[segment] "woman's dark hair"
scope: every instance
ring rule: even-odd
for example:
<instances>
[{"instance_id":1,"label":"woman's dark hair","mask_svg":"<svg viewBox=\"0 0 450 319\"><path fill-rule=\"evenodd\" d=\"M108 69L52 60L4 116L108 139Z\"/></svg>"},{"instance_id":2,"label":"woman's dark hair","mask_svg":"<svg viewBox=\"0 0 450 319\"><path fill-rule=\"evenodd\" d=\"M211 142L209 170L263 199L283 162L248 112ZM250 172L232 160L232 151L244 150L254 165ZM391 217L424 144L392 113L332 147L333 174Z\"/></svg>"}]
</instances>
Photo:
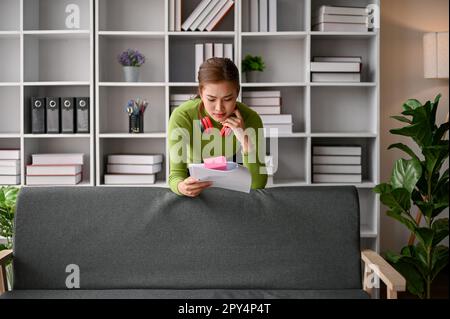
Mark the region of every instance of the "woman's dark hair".
<instances>
[{"instance_id":1,"label":"woman's dark hair","mask_svg":"<svg viewBox=\"0 0 450 319\"><path fill-rule=\"evenodd\" d=\"M217 82L226 81L232 82L235 86L238 94L240 89L239 78L239 73L238 69L234 63L228 58L222 58L214 57L209 59L202 63L199 69L198 74L198 81L199 83L198 94L200 94L204 84Z\"/></svg>"}]
</instances>

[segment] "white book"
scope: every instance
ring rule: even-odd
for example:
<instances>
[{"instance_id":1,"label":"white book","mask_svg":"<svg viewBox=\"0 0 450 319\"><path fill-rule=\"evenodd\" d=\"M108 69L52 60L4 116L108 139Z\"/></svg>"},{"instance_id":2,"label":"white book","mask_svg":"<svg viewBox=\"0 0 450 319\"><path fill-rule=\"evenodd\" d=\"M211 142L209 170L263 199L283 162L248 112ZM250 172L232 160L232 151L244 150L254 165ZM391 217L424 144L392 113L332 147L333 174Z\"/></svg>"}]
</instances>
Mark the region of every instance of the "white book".
<instances>
[{"instance_id":1,"label":"white book","mask_svg":"<svg viewBox=\"0 0 450 319\"><path fill-rule=\"evenodd\" d=\"M204 46L204 52L205 56L204 57L204 61L208 60L209 59L214 57L213 47L213 43L205 43Z\"/></svg>"},{"instance_id":2,"label":"white book","mask_svg":"<svg viewBox=\"0 0 450 319\"><path fill-rule=\"evenodd\" d=\"M175 31L181 31L182 10L182 0L175 0Z\"/></svg>"},{"instance_id":3,"label":"white book","mask_svg":"<svg viewBox=\"0 0 450 319\"><path fill-rule=\"evenodd\" d=\"M316 56L312 58L314 62L351 62L362 63L362 58L359 56L341 56L337 57L329 56Z\"/></svg>"},{"instance_id":4,"label":"white book","mask_svg":"<svg viewBox=\"0 0 450 319\"><path fill-rule=\"evenodd\" d=\"M362 182L362 178L361 174L313 174L313 182L316 183L360 183Z\"/></svg>"},{"instance_id":5,"label":"white book","mask_svg":"<svg viewBox=\"0 0 450 319\"><path fill-rule=\"evenodd\" d=\"M27 185L75 185L82 181L82 175L81 173L76 175L70 176L71 175L53 176L28 176L27 174L26 179Z\"/></svg>"},{"instance_id":6,"label":"white book","mask_svg":"<svg viewBox=\"0 0 450 319\"><path fill-rule=\"evenodd\" d=\"M357 156L361 156L362 152L362 147L360 146L313 146L313 155L340 155Z\"/></svg>"},{"instance_id":7,"label":"white book","mask_svg":"<svg viewBox=\"0 0 450 319\"><path fill-rule=\"evenodd\" d=\"M267 32L268 30L268 0L259 0L259 31L262 32Z\"/></svg>"},{"instance_id":8,"label":"white book","mask_svg":"<svg viewBox=\"0 0 450 319\"><path fill-rule=\"evenodd\" d=\"M362 172L362 166L360 165L313 165L313 173L332 174L361 174Z\"/></svg>"},{"instance_id":9,"label":"white book","mask_svg":"<svg viewBox=\"0 0 450 319\"><path fill-rule=\"evenodd\" d=\"M327 15L322 15L316 16L312 18L312 23L313 25L321 23L346 23L367 24L368 22L369 16L367 15L333 15L325 14Z\"/></svg>"},{"instance_id":10,"label":"white book","mask_svg":"<svg viewBox=\"0 0 450 319\"><path fill-rule=\"evenodd\" d=\"M201 23L206 17L213 9L219 2L219 0L211 0L206 7L199 15L191 25L189 28L191 31L195 31Z\"/></svg>"},{"instance_id":11,"label":"white book","mask_svg":"<svg viewBox=\"0 0 450 319\"><path fill-rule=\"evenodd\" d=\"M258 32L259 30L259 5L258 0L249 0L250 2L250 32Z\"/></svg>"},{"instance_id":12,"label":"white book","mask_svg":"<svg viewBox=\"0 0 450 319\"><path fill-rule=\"evenodd\" d=\"M275 106L281 106L281 98L279 97L270 97L265 98L244 98L242 99L244 104L245 104L253 106L262 106L266 105Z\"/></svg>"},{"instance_id":13,"label":"white book","mask_svg":"<svg viewBox=\"0 0 450 319\"><path fill-rule=\"evenodd\" d=\"M269 17L268 26L269 32L276 32L277 30L277 0L269 0L268 4L269 8L268 9L269 13Z\"/></svg>"},{"instance_id":14,"label":"white book","mask_svg":"<svg viewBox=\"0 0 450 319\"><path fill-rule=\"evenodd\" d=\"M212 31L222 20L234 5L234 1L232 0L228 0L226 3L214 17L211 21L206 27L206 31Z\"/></svg>"},{"instance_id":15,"label":"white book","mask_svg":"<svg viewBox=\"0 0 450 319\"><path fill-rule=\"evenodd\" d=\"M134 165L124 164L108 164L107 167L107 173L114 174L155 174L161 171L162 166L159 162L158 164L146 165L138 165L132 164Z\"/></svg>"},{"instance_id":16,"label":"white book","mask_svg":"<svg viewBox=\"0 0 450 319\"><path fill-rule=\"evenodd\" d=\"M215 6L210 12L203 20L200 24L197 29L200 31L204 31L206 28L211 22L215 17L227 3L228 0L221 0L217 2Z\"/></svg>"},{"instance_id":17,"label":"white book","mask_svg":"<svg viewBox=\"0 0 450 319\"><path fill-rule=\"evenodd\" d=\"M264 124L264 128L265 134L269 134L271 129L276 129L278 130L278 134L291 134L292 132L292 128L293 124Z\"/></svg>"},{"instance_id":18,"label":"white book","mask_svg":"<svg viewBox=\"0 0 450 319\"><path fill-rule=\"evenodd\" d=\"M361 165L361 156L313 156L313 164L338 165Z\"/></svg>"},{"instance_id":19,"label":"white book","mask_svg":"<svg viewBox=\"0 0 450 319\"><path fill-rule=\"evenodd\" d=\"M356 83L357 82L361 82L361 74L359 73L312 73L311 81L314 82L352 82Z\"/></svg>"},{"instance_id":20,"label":"white book","mask_svg":"<svg viewBox=\"0 0 450 319\"><path fill-rule=\"evenodd\" d=\"M169 31L175 31L175 0L169 0Z\"/></svg>"},{"instance_id":21,"label":"white book","mask_svg":"<svg viewBox=\"0 0 450 319\"><path fill-rule=\"evenodd\" d=\"M0 175L0 185L19 185L20 183L20 175Z\"/></svg>"},{"instance_id":22,"label":"white book","mask_svg":"<svg viewBox=\"0 0 450 319\"><path fill-rule=\"evenodd\" d=\"M311 72L325 72L329 73L336 72L360 72L361 68L361 64L360 63L352 62L311 62Z\"/></svg>"},{"instance_id":23,"label":"white book","mask_svg":"<svg viewBox=\"0 0 450 319\"><path fill-rule=\"evenodd\" d=\"M195 44L195 71L194 77L196 82L198 82L198 72L200 67L204 60L204 45L202 44Z\"/></svg>"},{"instance_id":24,"label":"white book","mask_svg":"<svg viewBox=\"0 0 450 319\"><path fill-rule=\"evenodd\" d=\"M224 57L230 59L232 61L234 61L233 52L233 44L229 44L229 43L224 45Z\"/></svg>"},{"instance_id":25,"label":"white book","mask_svg":"<svg viewBox=\"0 0 450 319\"><path fill-rule=\"evenodd\" d=\"M161 163L163 160L163 156L160 154L135 155L129 154L117 154L115 155L108 155L108 164L147 164L149 165Z\"/></svg>"},{"instance_id":26,"label":"white book","mask_svg":"<svg viewBox=\"0 0 450 319\"><path fill-rule=\"evenodd\" d=\"M292 122L292 115L290 114L281 114L279 115L260 115L260 117L264 125L267 124L291 124Z\"/></svg>"},{"instance_id":27,"label":"white book","mask_svg":"<svg viewBox=\"0 0 450 319\"><path fill-rule=\"evenodd\" d=\"M320 24L313 25L313 31L328 32L367 32L368 30L368 25L366 24L360 24L340 23L318 23Z\"/></svg>"},{"instance_id":28,"label":"white book","mask_svg":"<svg viewBox=\"0 0 450 319\"><path fill-rule=\"evenodd\" d=\"M245 98L254 98L277 97L281 97L281 91L246 91L242 92L242 97Z\"/></svg>"},{"instance_id":29,"label":"white book","mask_svg":"<svg viewBox=\"0 0 450 319\"><path fill-rule=\"evenodd\" d=\"M6 160L0 160L0 167L20 167L20 160L16 159L10 159Z\"/></svg>"},{"instance_id":30,"label":"white book","mask_svg":"<svg viewBox=\"0 0 450 319\"><path fill-rule=\"evenodd\" d=\"M184 101L192 99L196 96L196 93L191 93L193 94L171 94L170 96L170 100L173 101Z\"/></svg>"},{"instance_id":31,"label":"white book","mask_svg":"<svg viewBox=\"0 0 450 319\"><path fill-rule=\"evenodd\" d=\"M251 175L247 168L243 166L233 162L227 162L227 170L220 170L205 168L203 164L188 164L188 167L190 175L191 176L201 181L212 181L213 183L211 187L221 188L248 193L250 192L251 186Z\"/></svg>"},{"instance_id":32,"label":"white book","mask_svg":"<svg viewBox=\"0 0 450 319\"><path fill-rule=\"evenodd\" d=\"M155 174L105 174L104 176L104 180L106 185L116 185L121 184L126 185L155 184L156 178Z\"/></svg>"},{"instance_id":33,"label":"white book","mask_svg":"<svg viewBox=\"0 0 450 319\"><path fill-rule=\"evenodd\" d=\"M18 149L0 149L0 159L16 160L20 159L20 150Z\"/></svg>"},{"instance_id":34,"label":"white book","mask_svg":"<svg viewBox=\"0 0 450 319\"><path fill-rule=\"evenodd\" d=\"M223 43L214 43L214 57L224 58L224 47Z\"/></svg>"},{"instance_id":35,"label":"white book","mask_svg":"<svg viewBox=\"0 0 450 319\"><path fill-rule=\"evenodd\" d=\"M0 175L16 175L20 174L20 166L0 166Z\"/></svg>"},{"instance_id":36,"label":"white book","mask_svg":"<svg viewBox=\"0 0 450 319\"><path fill-rule=\"evenodd\" d=\"M82 172L82 165L27 165L26 170L26 174L31 176L32 175L52 175L50 176L57 175L74 175L78 174Z\"/></svg>"},{"instance_id":37,"label":"white book","mask_svg":"<svg viewBox=\"0 0 450 319\"><path fill-rule=\"evenodd\" d=\"M32 164L42 165L74 164L83 165L83 160L84 154L80 153L55 153L53 154L32 154Z\"/></svg>"},{"instance_id":38,"label":"white book","mask_svg":"<svg viewBox=\"0 0 450 319\"><path fill-rule=\"evenodd\" d=\"M279 106L268 106L254 107L250 106L250 108L260 115L271 114L280 114L281 112L281 107Z\"/></svg>"},{"instance_id":39,"label":"white book","mask_svg":"<svg viewBox=\"0 0 450 319\"><path fill-rule=\"evenodd\" d=\"M338 6L334 6L324 5L320 7L319 8L317 12L317 16L330 14L329 15L361 15L366 15L370 12L367 8L363 7L354 7Z\"/></svg>"},{"instance_id":40,"label":"white book","mask_svg":"<svg viewBox=\"0 0 450 319\"><path fill-rule=\"evenodd\" d=\"M204 10L211 0L202 0L199 4L184 22L182 25L182 30L187 31L195 20L201 13Z\"/></svg>"}]
</instances>

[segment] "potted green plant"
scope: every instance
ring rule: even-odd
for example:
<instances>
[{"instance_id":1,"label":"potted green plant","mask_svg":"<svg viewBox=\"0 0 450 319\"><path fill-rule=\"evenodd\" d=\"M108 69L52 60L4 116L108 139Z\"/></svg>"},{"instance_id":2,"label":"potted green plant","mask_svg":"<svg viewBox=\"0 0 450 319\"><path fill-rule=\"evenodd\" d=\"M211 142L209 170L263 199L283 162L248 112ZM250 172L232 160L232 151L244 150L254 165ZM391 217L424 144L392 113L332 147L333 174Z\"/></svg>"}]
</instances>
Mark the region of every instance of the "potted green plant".
<instances>
[{"instance_id":1,"label":"potted green plant","mask_svg":"<svg viewBox=\"0 0 450 319\"><path fill-rule=\"evenodd\" d=\"M248 56L247 54L242 62L242 71L245 73L247 82L257 82L257 74L265 69L265 64L261 56L253 56L248 54Z\"/></svg>"},{"instance_id":2,"label":"potted green plant","mask_svg":"<svg viewBox=\"0 0 450 319\"><path fill-rule=\"evenodd\" d=\"M448 121L437 127L436 122L436 113L441 95L439 93L434 101L428 101L423 105L418 100L410 99L403 104L402 116L391 117L407 125L405 127L389 130L393 134L411 137L422 153L418 156L411 148L402 143L391 144L388 149L397 148L408 154L409 158L396 160L389 183L378 184L373 190L380 195L381 202L388 207L387 215L395 219L407 227L417 237L417 244L409 244L402 248L400 253L386 252L386 258L406 279L408 292L423 298L431 298L431 284L438 274L448 263L449 254L448 247L439 244L449 235L448 218L439 218L440 214L449 206L449 172L448 168L444 170L443 165L449 155L449 145L446 137L449 126ZM417 207L425 219L421 222L412 215L413 207Z\"/></svg>"},{"instance_id":3,"label":"potted green plant","mask_svg":"<svg viewBox=\"0 0 450 319\"><path fill-rule=\"evenodd\" d=\"M144 55L135 49L127 49L121 53L118 57L118 62L122 65L126 82L137 82L139 79L139 69L141 65L145 63L146 60Z\"/></svg>"},{"instance_id":4,"label":"potted green plant","mask_svg":"<svg viewBox=\"0 0 450 319\"><path fill-rule=\"evenodd\" d=\"M14 222L14 215L16 206L16 202L19 191L19 188L12 186L7 186L5 187L0 187L0 236L3 237L6 242L4 243L0 243L0 250L11 249L13 248ZM12 270L12 265L13 264L9 263L6 268L8 283L11 288L12 282L13 277Z\"/></svg>"}]
</instances>

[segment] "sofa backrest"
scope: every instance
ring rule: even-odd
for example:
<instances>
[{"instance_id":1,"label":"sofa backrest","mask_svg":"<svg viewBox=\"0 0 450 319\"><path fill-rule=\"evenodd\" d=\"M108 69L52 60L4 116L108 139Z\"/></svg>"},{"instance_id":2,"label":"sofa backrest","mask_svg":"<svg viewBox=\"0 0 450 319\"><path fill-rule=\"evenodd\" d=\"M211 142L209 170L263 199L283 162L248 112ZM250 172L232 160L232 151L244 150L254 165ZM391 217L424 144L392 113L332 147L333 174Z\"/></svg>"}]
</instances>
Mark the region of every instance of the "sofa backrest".
<instances>
[{"instance_id":1,"label":"sofa backrest","mask_svg":"<svg viewBox=\"0 0 450 319\"><path fill-rule=\"evenodd\" d=\"M348 289L361 288L359 233L359 205L356 188L346 187L304 187L274 188L253 191L249 194L213 188L205 190L198 198L179 197L166 188L84 187L24 187L19 194L15 224L14 255L14 289L66 289L66 279L73 284L78 266L80 289L158 288L177 289L215 288L254 289Z\"/></svg>"}]
</instances>

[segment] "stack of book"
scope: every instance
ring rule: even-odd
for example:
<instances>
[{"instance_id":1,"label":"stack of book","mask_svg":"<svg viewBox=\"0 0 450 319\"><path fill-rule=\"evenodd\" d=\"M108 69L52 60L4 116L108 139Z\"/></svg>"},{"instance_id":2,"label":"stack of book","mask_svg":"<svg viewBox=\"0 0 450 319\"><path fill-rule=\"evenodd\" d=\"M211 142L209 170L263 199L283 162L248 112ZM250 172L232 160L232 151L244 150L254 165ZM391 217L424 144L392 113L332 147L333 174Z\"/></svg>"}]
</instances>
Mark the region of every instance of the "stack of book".
<instances>
[{"instance_id":1,"label":"stack of book","mask_svg":"<svg viewBox=\"0 0 450 319\"><path fill-rule=\"evenodd\" d=\"M362 57L342 57L344 56L336 57L331 56L329 57L324 57L314 56L311 65L311 82L361 82Z\"/></svg>"},{"instance_id":2,"label":"stack of book","mask_svg":"<svg viewBox=\"0 0 450 319\"><path fill-rule=\"evenodd\" d=\"M181 29L185 31L212 31L223 19L234 5L234 0L202 0L181 26ZM177 5L175 5L175 10L171 10L173 5L169 5L170 13L169 22L169 26L177 29L177 24L178 18L181 22L181 16L177 17ZM172 2L175 0L169 0ZM180 11L179 15L181 15Z\"/></svg>"},{"instance_id":3,"label":"stack of book","mask_svg":"<svg viewBox=\"0 0 450 319\"><path fill-rule=\"evenodd\" d=\"M182 0L170 0L169 3L169 31L181 31L182 11Z\"/></svg>"},{"instance_id":4,"label":"stack of book","mask_svg":"<svg viewBox=\"0 0 450 319\"><path fill-rule=\"evenodd\" d=\"M281 91L243 91L242 94L242 102L248 106L256 112L261 115L281 114Z\"/></svg>"},{"instance_id":5,"label":"stack of book","mask_svg":"<svg viewBox=\"0 0 450 319\"><path fill-rule=\"evenodd\" d=\"M0 185L20 185L20 149L0 149Z\"/></svg>"},{"instance_id":6,"label":"stack of book","mask_svg":"<svg viewBox=\"0 0 450 319\"><path fill-rule=\"evenodd\" d=\"M313 146L313 183L362 183L362 175L361 156L362 150L361 146Z\"/></svg>"},{"instance_id":7,"label":"stack of book","mask_svg":"<svg viewBox=\"0 0 450 319\"><path fill-rule=\"evenodd\" d=\"M370 26L369 22L370 20L368 8L354 7L344 7L323 5L318 8L312 18L312 30L316 31L347 32L367 32Z\"/></svg>"},{"instance_id":8,"label":"stack of book","mask_svg":"<svg viewBox=\"0 0 450 319\"><path fill-rule=\"evenodd\" d=\"M248 8L249 16L249 28L250 32L277 32L277 0L250 0L243 3L243 6L246 2L249 6Z\"/></svg>"},{"instance_id":9,"label":"stack of book","mask_svg":"<svg viewBox=\"0 0 450 319\"><path fill-rule=\"evenodd\" d=\"M195 45L195 72L194 77L196 81L198 81L197 74L198 76L198 71L202 63L212 57L228 58L234 62L233 55L233 44L229 43L200 43Z\"/></svg>"},{"instance_id":10,"label":"stack of book","mask_svg":"<svg viewBox=\"0 0 450 319\"><path fill-rule=\"evenodd\" d=\"M155 184L156 180L156 174L161 171L163 158L162 154L147 154L143 155L131 154L112 154L107 156L107 174L104 175L105 185L114 185L121 184L126 185L149 184Z\"/></svg>"},{"instance_id":11,"label":"stack of book","mask_svg":"<svg viewBox=\"0 0 450 319\"><path fill-rule=\"evenodd\" d=\"M26 172L26 179L27 185L75 185L81 182L82 178L83 164L83 160L84 154L80 153L64 153L60 154L32 154L32 165L27 165Z\"/></svg>"},{"instance_id":12,"label":"stack of book","mask_svg":"<svg viewBox=\"0 0 450 319\"><path fill-rule=\"evenodd\" d=\"M292 116L291 114L280 114L276 115L260 115L260 117L263 123L264 128L266 133L270 133L269 129L277 129L279 134L291 134L293 125Z\"/></svg>"},{"instance_id":13,"label":"stack of book","mask_svg":"<svg viewBox=\"0 0 450 319\"><path fill-rule=\"evenodd\" d=\"M172 113L176 107L187 101L195 98L197 94L195 93L191 93L193 94L171 94L170 97L170 103L169 101L170 107L170 113Z\"/></svg>"}]
</instances>

